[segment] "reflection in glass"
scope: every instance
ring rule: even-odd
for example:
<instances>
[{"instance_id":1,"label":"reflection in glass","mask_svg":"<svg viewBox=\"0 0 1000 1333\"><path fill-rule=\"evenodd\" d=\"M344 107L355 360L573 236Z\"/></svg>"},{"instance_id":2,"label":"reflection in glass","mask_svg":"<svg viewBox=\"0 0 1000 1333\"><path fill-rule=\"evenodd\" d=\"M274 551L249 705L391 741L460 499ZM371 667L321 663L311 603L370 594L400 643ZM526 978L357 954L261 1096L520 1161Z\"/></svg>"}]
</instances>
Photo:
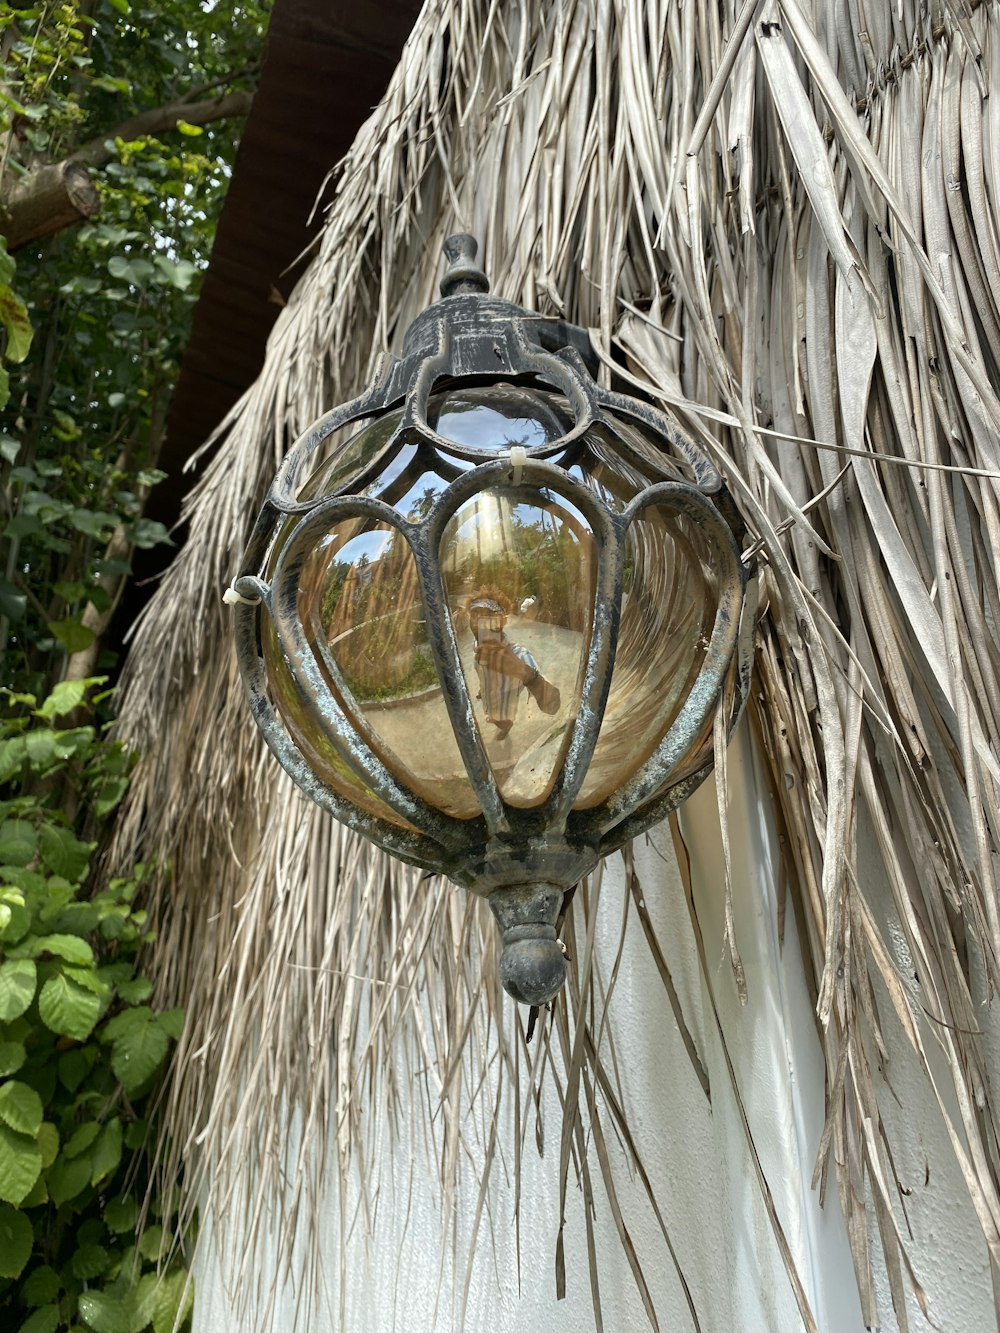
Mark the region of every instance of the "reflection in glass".
<instances>
[{"instance_id":1,"label":"reflection in glass","mask_svg":"<svg viewBox=\"0 0 1000 1333\"><path fill-rule=\"evenodd\" d=\"M270 617L262 617L262 650L269 684L275 705L291 737L307 762L320 779L339 794L369 813L406 828L413 827L382 801L352 767L344 756L319 727L306 706L303 694L294 677L282 652Z\"/></svg>"},{"instance_id":2,"label":"reflection in glass","mask_svg":"<svg viewBox=\"0 0 1000 1333\"><path fill-rule=\"evenodd\" d=\"M373 748L386 766L417 794L446 813L465 818L479 814L450 725L428 639L415 561L403 534L387 524L361 517L334 524L305 565L300 579L299 613L316 658L326 665L327 682L348 713L370 730ZM341 690L328 666L332 659L346 688Z\"/></svg>"},{"instance_id":3,"label":"reflection in glass","mask_svg":"<svg viewBox=\"0 0 1000 1333\"><path fill-rule=\"evenodd\" d=\"M527 486L484 490L463 504L444 528L439 555L446 598L478 729L504 800L516 807L537 807L550 794L570 741L591 642L597 552L590 527L578 510L554 490ZM481 814L459 753L429 645L414 556L402 532L374 519L357 517L332 524L302 569L298 609L313 653L331 691L386 767L427 802L460 819ZM563 446L557 443L574 429L573 411L558 393L507 384L439 390L428 401L427 423L448 445L426 441L413 429L401 430L402 412L395 409L351 434L346 429L300 494L311 499L352 491L381 500L409 523L422 523L451 484L477 463L515 447L548 450L547 457L619 515L649 486L664 480L690 481L689 469L668 455L639 422L608 419ZM617 655L597 747L576 805L586 809L606 799L646 761L674 721L701 669L719 595L708 544L692 521L649 505L631 522L625 536L623 597ZM370 811L401 824L360 775L347 744L317 734L268 623L262 639L276 704L295 741L326 782ZM274 559L298 520L291 517L275 544ZM711 721L697 746L711 745Z\"/></svg>"},{"instance_id":4,"label":"reflection in glass","mask_svg":"<svg viewBox=\"0 0 1000 1333\"><path fill-rule=\"evenodd\" d=\"M532 449L553 443L573 429L574 415L560 395L511 384L497 384L484 388L464 388L431 395L427 411L428 425L442 438L465 447L498 453L516 446Z\"/></svg>"},{"instance_id":5,"label":"reflection in glass","mask_svg":"<svg viewBox=\"0 0 1000 1333\"><path fill-rule=\"evenodd\" d=\"M459 508L442 535L440 561L449 609L477 725L504 800L520 808L538 805L548 796L568 745L578 708L592 626L596 563L595 547L589 526L575 507L551 490L494 488L479 493Z\"/></svg>"},{"instance_id":6,"label":"reflection in glass","mask_svg":"<svg viewBox=\"0 0 1000 1333\"><path fill-rule=\"evenodd\" d=\"M607 705L595 753L576 805L578 809L593 806L610 796L648 759L677 716L700 672L714 623L720 590L709 544L692 520L652 505L642 510L629 527L625 543L623 595L618 648Z\"/></svg>"}]
</instances>

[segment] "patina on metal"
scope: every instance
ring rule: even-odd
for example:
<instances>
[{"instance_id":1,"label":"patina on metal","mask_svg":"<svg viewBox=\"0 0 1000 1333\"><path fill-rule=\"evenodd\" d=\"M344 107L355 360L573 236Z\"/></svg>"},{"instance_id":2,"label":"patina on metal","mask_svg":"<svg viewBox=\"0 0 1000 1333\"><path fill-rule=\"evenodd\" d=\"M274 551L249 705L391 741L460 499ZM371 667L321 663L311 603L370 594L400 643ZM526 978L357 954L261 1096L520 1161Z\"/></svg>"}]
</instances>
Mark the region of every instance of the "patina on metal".
<instances>
[{"instance_id":1,"label":"patina on metal","mask_svg":"<svg viewBox=\"0 0 1000 1333\"><path fill-rule=\"evenodd\" d=\"M488 899L504 937L500 977L514 999L534 1006L551 1000L564 982L566 965L556 933L564 895L607 854L666 816L702 782L712 768L711 727L720 706L728 731L736 724L749 691L752 618L746 604L747 570L740 556L741 523L717 469L697 447L650 405L598 385L587 367L596 363L587 333L560 320L544 318L491 295L471 236L450 237L441 299L417 318L407 332L402 358L383 356L372 384L360 397L320 418L290 449L268 493L227 600L235 604L237 652L253 715L272 752L302 790L339 820L406 862L442 874ZM557 494L587 522L597 551L595 598L579 701L562 764L543 801L527 809L505 801L476 721L440 567L441 535L463 502L494 486ZM343 706L343 678L328 645L311 643L298 613L302 571L334 522L363 516L403 535L414 557L431 653L459 753L480 814L460 819L422 799L380 755L364 716ZM620 789L588 808L575 808L599 738L618 648L626 537L635 518L653 506L698 526L718 578L717 610L696 678L662 738ZM392 411L400 415L378 458L404 435L441 448L465 466L417 519L370 495L359 495L365 475L332 492L311 495L306 485L326 440L348 423L376 421ZM537 447L497 449L493 456L438 435L428 423L428 399L442 381L453 386L510 383L554 390L574 417L570 431ZM617 510L596 490L558 464L574 441L608 420L638 423L663 451L661 475ZM319 732L392 820L350 799L316 773L280 717L262 646L266 618ZM658 465L642 455L643 476ZM627 461L630 447L624 439L616 446Z\"/></svg>"}]
</instances>

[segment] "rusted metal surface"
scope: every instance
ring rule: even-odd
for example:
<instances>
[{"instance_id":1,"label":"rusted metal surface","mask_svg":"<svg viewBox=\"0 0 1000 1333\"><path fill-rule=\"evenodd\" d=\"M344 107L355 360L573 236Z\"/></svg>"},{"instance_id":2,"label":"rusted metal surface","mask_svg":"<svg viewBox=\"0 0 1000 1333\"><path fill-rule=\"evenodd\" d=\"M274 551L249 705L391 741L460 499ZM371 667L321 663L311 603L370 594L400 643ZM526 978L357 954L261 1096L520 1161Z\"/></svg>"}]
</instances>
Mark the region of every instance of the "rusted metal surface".
<instances>
[{"instance_id":1,"label":"rusted metal surface","mask_svg":"<svg viewBox=\"0 0 1000 1333\"><path fill-rule=\"evenodd\" d=\"M747 576L720 476L704 454L649 405L598 387L578 351L579 331L553 321L545 324L547 351L538 339L539 317L487 294L471 238L453 238L448 251L453 267L442 284L443 299L417 318L407 335L402 359L384 358L373 385L360 398L327 414L293 446L275 478L245 554L234 589L239 659L255 719L274 754L308 794L346 823L405 860L436 868L492 902L504 933L503 981L509 992L523 1002L544 1003L561 972L556 955L554 894L568 890L626 835L638 834L681 802L710 771L710 764L691 775L684 767L729 684L733 682L732 726L743 708L749 681L749 637L740 630ZM560 494L589 523L597 554L596 595L590 645L572 737L552 789L539 806L524 808L505 803L478 729L438 563L444 529L466 500L493 487L521 487ZM338 701L351 695L329 646L311 642L298 613L302 569L334 523L348 516L371 518L398 531L409 545L418 575L428 638L458 749L482 816L458 819L421 801L379 758L366 722L357 727ZM715 619L696 680L656 748L622 789L588 809L573 808L595 751L616 658L626 536L634 519L653 505L694 523L706 540L720 584ZM559 438L531 448L497 448L491 456L439 436L428 422L428 404L434 383L528 378L561 391L572 414L572 426ZM613 418L636 420L671 446L695 479L681 482L662 456L641 461L654 476L621 512L559 464L571 445ZM270 616L283 658L317 728L370 790L417 832L402 829L365 811L311 772L272 703L261 646L261 616ZM417 521L374 497L360 494L404 436L474 463L441 491ZM300 499L300 486L325 439L349 421L382 417L400 406L391 435L357 477L333 493Z\"/></svg>"}]
</instances>

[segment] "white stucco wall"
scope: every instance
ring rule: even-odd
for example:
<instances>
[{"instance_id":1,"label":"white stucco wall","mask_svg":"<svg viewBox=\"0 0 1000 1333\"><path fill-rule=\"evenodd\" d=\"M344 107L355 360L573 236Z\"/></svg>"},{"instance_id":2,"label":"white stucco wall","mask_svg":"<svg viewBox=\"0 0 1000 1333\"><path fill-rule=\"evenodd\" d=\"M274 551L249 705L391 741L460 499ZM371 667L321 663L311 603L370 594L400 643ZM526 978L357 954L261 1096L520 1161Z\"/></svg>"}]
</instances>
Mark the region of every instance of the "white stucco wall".
<instances>
[{"instance_id":1,"label":"white stucco wall","mask_svg":"<svg viewBox=\"0 0 1000 1333\"><path fill-rule=\"evenodd\" d=\"M647 903L674 978L684 1014L711 1081L711 1107L694 1075L634 912L627 922L623 964L611 1012L625 1097L636 1138L692 1295L702 1333L794 1333L802 1324L763 1204L703 978L669 836L664 830L635 850ZM844 1228L832 1181L825 1210L809 1185L822 1126L823 1066L791 912L782 947L778 940L775 841L766 779L743 728L730 753L730 834L733 848L736 933L747 976L749 1002L741 1007L723 949L723 869L714 789L704 787L686 807L683 822L692 861L696 905L713 974L711 982L753 1140L821 1333L859 1333L863 1327ZM357 1216L342 1248L336 1191L330 1189L318 1202L325 1238L324 1301L299 1325L313 1332L446 1333L459 1329L465 1273L442 1246L436 1167L416 1133L410 1142L404 1140L386 1157L370 1236ZM545 1156L528 1147L523 1161L519 1288L512 1170L495 1170L475 1256L464 1327L470 1333L592 1333L594 1326L581 1201L570 1199L566 1236L567 1298L556 1302L553 1260L558 1220L558 1103L550 1086ZM887 1019L892 1058L883 1103L913 1234L913 1256L941 1333L986 1333L995 1326L985 1248L937 1111L915 1062ZM605 1118L610 1154L626 1222L647 1275L660 1329L683 1333L696 1327L643 1191ZM604 1328L611 1333L638 1333L649 1326L599 1180L595 1153L596 1231ZM223 1262L207 1229L197 1267L196 1333L230 1333L240 1327L232 1302L234 1261ZM625 891L619 860L606 873L600 906L599 950L609 965L619 944ZM272 1328L290 1333L305 1308L293 1284L284 1284ZM475 1211L478 1182L470 1169L456 1219L459 1252ZM883 1330L896 1329L884 1273L876 1278ZM264 1291L272 1283L268 1255L257 1255L247 1267ZM500 1143L510 1143L510 1118L503 1119ZM913 1330L927 1326L912 1302ZM237 1226L233 1254L243 1259ZM864 887L877 900L878 884Z\"/></svg>"}]
</instances>

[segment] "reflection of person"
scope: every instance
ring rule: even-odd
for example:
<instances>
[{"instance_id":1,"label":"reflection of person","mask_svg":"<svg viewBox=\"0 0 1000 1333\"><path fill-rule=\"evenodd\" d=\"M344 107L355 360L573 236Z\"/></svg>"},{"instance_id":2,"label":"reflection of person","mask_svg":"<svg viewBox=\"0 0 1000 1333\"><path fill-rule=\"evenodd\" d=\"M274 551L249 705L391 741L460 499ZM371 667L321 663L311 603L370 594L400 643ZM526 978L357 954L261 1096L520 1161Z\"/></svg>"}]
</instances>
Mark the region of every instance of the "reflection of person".
<instances>
[{"instance_id":1,"label":"reflection of person","mask_svg":"<svg viewBox=\"0 0 1000 1333\"><path fill-rule=\"evenodd\" d=\"M472 600L468 608L469 624L476 642L475 662L480 684L480 693L487 719L498 728L500 740L506 737L516 717L519 696L522 686L527 689L543 712L553 715L560 707L560 690L542 676L531 654L525 649L509 641L504 632L506 621L506 608L496 597L480 596Z\"/></svg>"}]
</instances>

